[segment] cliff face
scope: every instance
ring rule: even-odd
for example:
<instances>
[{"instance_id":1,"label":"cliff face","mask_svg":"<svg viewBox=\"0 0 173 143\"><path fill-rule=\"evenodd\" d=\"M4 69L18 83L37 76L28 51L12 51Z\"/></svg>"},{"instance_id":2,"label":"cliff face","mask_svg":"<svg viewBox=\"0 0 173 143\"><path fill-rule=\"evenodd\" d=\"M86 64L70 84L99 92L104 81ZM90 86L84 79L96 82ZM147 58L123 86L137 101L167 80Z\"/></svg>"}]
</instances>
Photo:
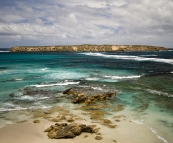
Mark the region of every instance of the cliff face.
<instances>
[{"instance_id":1,"label":"cliff face","mask_svg":"<svg viewBox=\"0 0 173 143\"><path fill-rule=\"evenodd\" d=\"M85 45L80 45L62 46L17 46L10 48L9 52L103 52L126 51L154 51L167 50L166 48L157 46L153 46L135 45L93 45L83 44Z\"/></svg>"}]
</instances>

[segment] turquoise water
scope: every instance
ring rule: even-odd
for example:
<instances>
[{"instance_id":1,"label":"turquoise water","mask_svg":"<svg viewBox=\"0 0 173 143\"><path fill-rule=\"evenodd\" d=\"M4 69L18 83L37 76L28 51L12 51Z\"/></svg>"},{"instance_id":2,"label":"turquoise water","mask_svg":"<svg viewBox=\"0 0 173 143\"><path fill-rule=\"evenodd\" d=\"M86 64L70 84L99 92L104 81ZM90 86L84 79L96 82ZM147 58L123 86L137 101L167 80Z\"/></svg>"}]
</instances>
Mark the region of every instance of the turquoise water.
<instances>
[{"instance_id":1,"label":"turquoise water","mask_svg":"<svg viewBox=\"0 0 173 143\"><path fill-rule=\"evenodd\" d=\"M126 109L132 113L132 119L146 125L150 130L160 135L164 142L169 142L173 139L172 134L173 136L173 119L172 121L173 113L173 51L161 51L159 52L135 52L113 53L22 53L0 52L0 118L1 116L0 127L5 124L14 122L13 111L19 111L30 110L40 108L47 108L59 104L57 98L61 96L63 90L70 87L90 87L93 89L103 91L116 91L118 100L111 104L121 104L125 105ZM28 118L26 114L25 116L26 120Z\"/></svg>"}]
</instances>

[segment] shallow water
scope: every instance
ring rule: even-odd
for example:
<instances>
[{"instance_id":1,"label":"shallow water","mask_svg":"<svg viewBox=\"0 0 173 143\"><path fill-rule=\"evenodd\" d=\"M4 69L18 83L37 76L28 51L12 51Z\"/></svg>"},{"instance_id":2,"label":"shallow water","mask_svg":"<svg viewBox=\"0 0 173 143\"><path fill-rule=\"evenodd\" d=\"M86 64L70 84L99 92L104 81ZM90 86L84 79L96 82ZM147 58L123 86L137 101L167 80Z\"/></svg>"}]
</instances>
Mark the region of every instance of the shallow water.
<instances>
[{"instance_id":1,"label":"shallow water","mask_svg":"<svg viewBox=\"0 0 173 143\"><path fill-rule=\"evenodd\" d=\"M45 109L68 101L58 98L62 95L62 91L70 87L83 88L90 88L98 92L100 91L104 92L111 91L117 92L117 99L110 102L112 106L121 105L125 105L124 113L131 117L133 121L144 125L161 138L165 142L170 142L173 138L173 132L172 128L173 124L172 118L173 114L173 51L162 51L158 52L140 52L106 53L20 53L0 52L0 118L0 127L6 124L12 123L21 119L25 120L31 118L30 112L35 109L40 108ZM108 111L110 109L104 109Z\"/></svg>"}]
</instances>

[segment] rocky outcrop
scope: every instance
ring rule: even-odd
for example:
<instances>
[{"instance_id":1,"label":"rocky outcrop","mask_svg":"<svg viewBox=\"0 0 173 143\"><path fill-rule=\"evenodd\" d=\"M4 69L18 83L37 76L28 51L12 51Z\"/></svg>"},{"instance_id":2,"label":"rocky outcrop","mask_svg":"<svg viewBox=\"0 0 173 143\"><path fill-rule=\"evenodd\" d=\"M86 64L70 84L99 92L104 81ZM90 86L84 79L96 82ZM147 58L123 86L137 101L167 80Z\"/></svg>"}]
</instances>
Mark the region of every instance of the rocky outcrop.
<instances>
[{"instance_id":1,"label":"rocky outcrop","mask_svg":"<svg viewBox=\"0 0 173 143\"><path fill-rule=\"evenodd\" d=\"M67 94L72 95L71 99L72 103L83 103L87 104L87 105L96 103L98 101L109 100L111 97L116 95L116 93L114 92L109 92L100 94L90 95L92 96L86 95L86 94L82 92L77 92L72 90L74 89L70 88L68 90L67 88L64 92L63 90L63 94Z\"/></svg>"},{"instance_id":2,"label":"rocky outcrop","mask_svg":"<svg viewBox=\"0 0 173 143\"><path fill-rule=\"evenodd\" d=\"M83 132L91 133L95 133L94 128L91 126L82 124L74 123L70 124L64 123L56 123L56 124L51 126L44 131L49 133L47 134L49 138L54 139L70 138L74 138L74 137L79 135Z\"/></svg>"},{"instance_id":3,"label":"rocky outcrop","mask_svg":"<svg viewBox=\"0 0 173 143\"><path fill-rule=\"evenodd\" d=\"M40 120L35 120L32 122L36 123L40 123Z\"/></svg>"},{"instance_id":4,"label":"rocky outcrop","mask_svg":"<svg viewBox=\"0 0 173 143\"><path fill-rule=\"evenodd\" d=\"M96 136L95 139L97 140L101 140L103 138L100 136Z\"/></svg>"},{"instance_id":5,"label":"rocky outcrop","mask_svg":"<svg viewBox=\"0 0 173 143\"><path fill-rule=\"evenodd\" d=\"M61 46L17 46L10 48L9 52L113 52L132 51L153 51L168 50L168 49L163 47L157 46L138 45L93 45L85 44L83 45L79 45Z\"/></svg>"}]
</instances>

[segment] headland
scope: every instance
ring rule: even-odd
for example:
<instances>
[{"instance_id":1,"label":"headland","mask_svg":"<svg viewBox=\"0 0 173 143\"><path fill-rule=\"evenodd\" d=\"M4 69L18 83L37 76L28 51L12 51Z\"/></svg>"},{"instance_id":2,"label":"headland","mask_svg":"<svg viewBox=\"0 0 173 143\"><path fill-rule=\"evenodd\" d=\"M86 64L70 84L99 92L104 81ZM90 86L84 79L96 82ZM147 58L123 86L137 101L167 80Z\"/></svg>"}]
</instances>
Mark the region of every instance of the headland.
<instances>
[{"instance_id":1,"label":"headland","mask_svg":"<svg viewBox=\"0 0 173 143\"><path fill-rule=\"evenodd\" d=\"M118 52L135 51L164 51L168 50L167 48L159 46L155 46L141 45L96 45L84 44L82 45L72 45L64 46L66 45L52 46L16 46L9 49L10 52Z\"/></svg>"}]
</instances>

